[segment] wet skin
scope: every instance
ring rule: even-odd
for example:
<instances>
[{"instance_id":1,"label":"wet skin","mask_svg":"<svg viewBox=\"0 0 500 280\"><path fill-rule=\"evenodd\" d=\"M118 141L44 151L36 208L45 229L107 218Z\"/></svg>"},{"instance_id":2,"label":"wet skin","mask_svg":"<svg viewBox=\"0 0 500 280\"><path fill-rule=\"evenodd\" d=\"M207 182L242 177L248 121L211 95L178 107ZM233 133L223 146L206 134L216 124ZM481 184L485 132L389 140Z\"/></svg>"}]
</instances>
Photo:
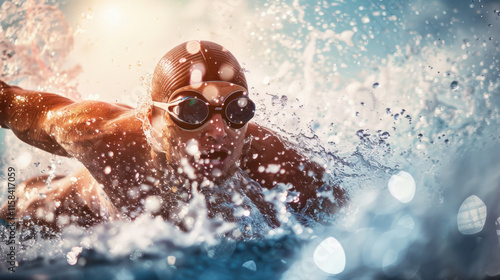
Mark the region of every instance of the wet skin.
<instances>
[{"instance_id":1,"label":"wet skin","mask_svg":"<svg viewBox=\"0 0 500 280\"><path fill-rule=\"evenodd\" d=\"M292 191L298 191L300 195L289 204L297 211L314 218L314 212L321 211L333 214L346 200L343 190L335 186L329 188L337 201L307 202L317 200L319 188L325 184L322 179L325 171L320 165L306 159L269 129L250 123L239 129L230 128L219 114L214 114L206 124L194 131L185 130L177 126L164 111L153 109L147 114L153 132L160 140L160 147L153 149L145 135L143 122L136 117L136 110L127 106L96 101L75 102L59 95L30 91L8 85L0 81L0 125L4 128L11 129L19 139L29 144L56 155L76 158L86 167L69 176L55 178L47 189L44 176L33 178L18 185L16 189L18 200L16 211L16 218L31 217L26 223L44 225L57 230L69 223L76 223L83 226L89 226L106 220L135 218L144 211L144 201L151 196L159 198L162 206L155 213L170 221L179 194L178 190L187 176L178 174L177 179L164 176L171 170L185 172L185 164L181 159L186 158L189 164L195 167L196 181L211 180L217 183L232 175L238 167L244 171L264 188L271 189L278 183L293 184ZM222 82L206 82L186 87L198 90L209 103L217 106L230 94L236 90L245 90L240 86ZM199 153L188 153L185 146L193 139L197 140ZM276 173L262 172L270 164L279 164L282 171ZM7 218L7 208L5 204L0 211L0 217ZM278 226L276 219L272 219L271 226ZM258 195L250 199L262 200L262 196ZM173 94L171 100L180 97ZM43 197L34 193L45 193Z\"/></svg>"}]
</instances>

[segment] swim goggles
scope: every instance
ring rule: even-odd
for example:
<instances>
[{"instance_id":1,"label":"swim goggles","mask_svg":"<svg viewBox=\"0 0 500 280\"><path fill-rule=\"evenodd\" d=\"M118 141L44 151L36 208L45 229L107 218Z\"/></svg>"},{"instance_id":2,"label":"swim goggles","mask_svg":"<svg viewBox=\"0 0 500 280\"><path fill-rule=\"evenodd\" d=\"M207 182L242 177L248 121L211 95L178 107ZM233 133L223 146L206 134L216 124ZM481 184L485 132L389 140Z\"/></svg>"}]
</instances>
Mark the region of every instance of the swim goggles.
<instances>
[{"instance_id":1,"label":"swim goggles","mask_svg":"<svg viewBox=\"0 0 500 280\"><path fill-rule=\"evenodd\" d=\"M241 90L236 91L228 95L220 106L210 105L205 99L201 93L194 90L188 90L178 93L185 97L166 103L153 101L153 105L169 113L174 122L180 127L187 130L194 130L204 125L214 114L219 113L226 122L229 127L236 129L242 128L248 122L252 119L255 113L255 103L247 97L248 93Z\"/></svg>"}]
</instances>

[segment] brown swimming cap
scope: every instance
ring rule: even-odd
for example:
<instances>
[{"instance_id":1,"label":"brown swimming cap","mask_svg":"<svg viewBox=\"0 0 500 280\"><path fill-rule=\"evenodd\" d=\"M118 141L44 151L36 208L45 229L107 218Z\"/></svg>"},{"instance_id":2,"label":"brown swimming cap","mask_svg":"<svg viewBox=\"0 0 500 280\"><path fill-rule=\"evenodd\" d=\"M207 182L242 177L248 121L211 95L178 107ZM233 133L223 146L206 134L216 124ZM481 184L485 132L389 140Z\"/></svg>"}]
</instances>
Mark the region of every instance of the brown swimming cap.
<instances>
[{"instance_id":1,"label":"brown swimming cap","mask_svg":"<svg viewBox=\"0 0 500 280\"><path fill-rule=\"evenodd\" d=\"M175 47L163 56L157 65L154 72L152 82L152 101L166 102L172 93L179 88L185 86L201 82L214 81L227 81L244 87L248 89L243 70L234 56L226 49L220 45L209 41L189 41Z\"/></svg>"}]
</instances>

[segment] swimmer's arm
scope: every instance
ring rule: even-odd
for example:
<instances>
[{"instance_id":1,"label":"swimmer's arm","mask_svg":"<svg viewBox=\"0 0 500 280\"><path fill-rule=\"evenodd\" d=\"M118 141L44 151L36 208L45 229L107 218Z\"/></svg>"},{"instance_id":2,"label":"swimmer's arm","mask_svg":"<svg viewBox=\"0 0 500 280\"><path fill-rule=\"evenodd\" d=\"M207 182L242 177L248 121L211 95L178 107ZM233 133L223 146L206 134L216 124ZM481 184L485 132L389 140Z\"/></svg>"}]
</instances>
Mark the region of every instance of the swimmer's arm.
<instances>
[{"instance_id":1,"label":"swimmer's arm","mask_svg":"<svg viewBox=\"0 0 500 280\"><path fill-rule=\"evenodd\" d=\"M250 150L243 163L243 167L251 177L264 187L270 189L279 183L290 184L293 186L292 190L300 193L296 200L290 205L298 211L305 207L308 200L319 196L319 191L324 191L326 182L323 180L325 171L323 167L314 161L308 160L302 155L291 145L283 140L274 132L267 128L250 123L247 132L247 136L252 136L252 140ZM337 186L327 186L326 190L332 192L338 206L341 206L346 200L346 195L343 189Z\"/></svg>"},{"instance_id":2,"label":"swimmer's arm","mask_svg":"<svg viewBox=\"0 0 500 280\"><path fill-rule=\"evenodd\" d=\"M3 128L11 129L16 136L21 140L29 144L51 153L63 156L69 156L67 152L45 131L42 130L41 122L47 117L47 113L54 107L67 105L75 102L71 100L55 94L45 93L25 90L15 86L11 86L0 80L0 126Z\"/></svg>"},{"instance_id":3,"label":"swimmer's arm","mask_svg":"<svg viewBox=\"0 0 500 280\"><path fill-rule=\"evenodd\" d=\"M48 93L24 90L18 87L8 85L0 81L1 92L0 97L0 126L12 130L19 139L29 144L56 155L77 157L82 153L88 153L89 149L93 149L104 138L109 134L113 134L122 127L113 123L134 123L119 116L126 115L133 120L133 111L126 107L102 102L92 101L77 102L59 95Z\"/></svg>"}]
</instances>

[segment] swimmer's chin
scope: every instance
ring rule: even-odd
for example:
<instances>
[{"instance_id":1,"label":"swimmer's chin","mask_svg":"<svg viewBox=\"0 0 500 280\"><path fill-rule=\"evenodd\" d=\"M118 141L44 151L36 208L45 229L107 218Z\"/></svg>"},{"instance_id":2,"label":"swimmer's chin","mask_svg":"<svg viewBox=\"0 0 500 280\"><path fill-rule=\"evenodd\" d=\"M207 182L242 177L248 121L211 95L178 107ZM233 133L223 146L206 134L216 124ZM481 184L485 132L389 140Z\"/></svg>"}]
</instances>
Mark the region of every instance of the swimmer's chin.
<instances>
[{"instance_id":1,"label":"swimmer's chin","mask_svg":"<svg viewBox=\"0 0 500 280\"><path fill-rule=\"evenodd\" d=\"M219 167L217 166L198 166L198 169L197 169L200 173L201 177L202 177L211 181L214 183L221 183L233 176L237 169L237 167L233 166L229 168L223 169L219 169Z\"/></svg>"}]
</instances>

